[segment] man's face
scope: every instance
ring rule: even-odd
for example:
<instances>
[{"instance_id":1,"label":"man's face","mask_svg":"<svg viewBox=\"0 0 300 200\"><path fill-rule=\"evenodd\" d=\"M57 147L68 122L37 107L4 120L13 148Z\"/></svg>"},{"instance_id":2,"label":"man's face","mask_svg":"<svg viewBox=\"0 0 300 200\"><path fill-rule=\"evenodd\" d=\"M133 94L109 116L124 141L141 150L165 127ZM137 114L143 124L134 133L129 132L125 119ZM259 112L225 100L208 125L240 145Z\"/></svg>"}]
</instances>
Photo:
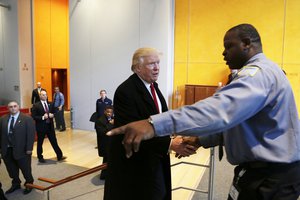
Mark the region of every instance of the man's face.
<instances>
[{"instance_id":1,"label":"man's face","mask_svg":"<svg viewBox=\"0 0 300 200\"><path fill-rule=\"evenodd\" d=\"M153 83L153 82L157 81L159 75L160 65L159 66L160 60L159 55L155 54L149 54L149 56L145 56L144 58L144 62L138 66L136 71L139 76L145 81L149 83Z\"/></svg>"},{"instance_id":2,"label":"man's face","mask_svg":"<svg viewBox=\"0 0 300 200\"><path fill-rule=\"evenodd\" d=\"M12 114L13 115L19 112L19 105L15 102L10 102L8 105L8 109L11 115Z\"/></svg>"},{"instance_id":3,"label":"man's face","mask_svg":"<svg viewBox=\"0 0 300 200\"><path fill-rule=\"evenodd\" d=\"M37 82L37 88L41 88L41 83L39 82Z\"/></svg>"},{"instance_id":4,"label":"man's face","mask_svg":"<svg viewBox=\"0 0 300 200\"><path fill-rule=\"evenodd\" d=\"M47 99L47 93L45 91L41 91L40 95L40 99L43 101L46 101Z\"/></svg>"},{"instance_id":5,"label":"man's face","mask_svg":"<svg viewBox=\"0 0 300 200\"><path fill-rule=\"evenodd\" d=\"M225 34L224 41L224 50L222 55L224 56L224 60L226 61L226 65L228 65L230 69L238 69L242 68L247 61L248 59L248 52L246 48L245 50L245 45L239 37L236 31L230 31Z\"/></svg>"},{"instance_id":6,"label":"man's face","mask_svg":"<svg viewBox=\"0 0 300 200\"><path fill-rule=\"evenodd\" d=\"M57 93L59 92L59 88L55 88L54 90L56 94Z\"/></svg>"},{"instance_id":7,"label":"man's face","mask_svg":"<svg viewBox=\"0 0 300 200\"><path fill-rule=\"evenodd\" d=\"M113 109L106 109L104 113L105 114L107 118L111 118L113 115Z\"/></svg>"}]
</instances>

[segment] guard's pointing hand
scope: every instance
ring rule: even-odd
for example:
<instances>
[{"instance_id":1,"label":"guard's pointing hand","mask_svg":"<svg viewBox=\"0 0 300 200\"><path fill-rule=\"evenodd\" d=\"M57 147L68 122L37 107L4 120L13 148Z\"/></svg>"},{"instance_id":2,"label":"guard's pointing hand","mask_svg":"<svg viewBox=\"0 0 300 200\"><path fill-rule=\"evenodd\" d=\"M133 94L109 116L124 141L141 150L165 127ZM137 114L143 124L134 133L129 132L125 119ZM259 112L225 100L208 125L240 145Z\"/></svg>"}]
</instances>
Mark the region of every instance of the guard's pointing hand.
<instances>
[{"instance_id":1,"label":"guard's pointing hand","mask_svg":"<svg viewBox=\"0 0 300 200\"><path fill-rule=\"evenodd\" d=\"M118 128L115 128L107 132L106 135L111 136L115 135L124 134L125 132L125 126L122 126Z\"/></svg>"},{"instance_id":2,"label":"guard's pointing hand","mask_svg":"<svg viewBox=\"0 0 300 200\"><path fill-rule=\"evenodd\" d=\"M122 143L123 143L126 153L126 157L128 158L132 156L133 152L138 152L139 150L140 144L142 140L148 140L155 136L153 126L147 121L149 120L140 120L142 121L133 122L121 127L113 129L106 134L110 136L121 134L125 134L124 138Z\"/></svg>"}]
</instances>

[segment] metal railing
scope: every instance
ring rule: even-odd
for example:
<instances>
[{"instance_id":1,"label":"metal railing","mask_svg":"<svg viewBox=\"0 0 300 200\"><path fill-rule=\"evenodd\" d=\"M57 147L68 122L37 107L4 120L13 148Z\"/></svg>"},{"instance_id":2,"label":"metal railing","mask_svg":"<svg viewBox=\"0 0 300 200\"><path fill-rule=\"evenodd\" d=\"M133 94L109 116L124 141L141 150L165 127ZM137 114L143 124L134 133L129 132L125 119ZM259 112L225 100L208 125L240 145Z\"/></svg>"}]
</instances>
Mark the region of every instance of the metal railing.
<instances>
[{"instance_id":1,"label":"metal railing","mask_svg":"<svg viewBox=\"0 0 300 200\"><path fill-rule=\"evenodd\" d=\"M55 180L47 178L39 177L38 180L42 181L53 184L51 186L45 187L39 185L31 184L27 183L25 187L32 188L42 191L46 191L47 193L47 199L50 200L50 191L51 189L56 187L74 180L85 176L93 173L107 168L107 164L106 163L101 165L87 170L76 174L62 179L60 180Z\"/></svg>"},{"instance_id":2,"label":"metal railing","mask_svg":"<svg viewBox=\"0 0 300 200\"><path fill-rule=\"evenodd\" d=\"M176 163L171 165L171 167L182 164L193 165L195 166L209 168L209 174L208 189L207 191L205 190L196 189L188 187L180 186L172 189L172 191L178 190L181 189L197 192L204 193L208 195L208 200L212 200L213 198L213 187L214 173L215 163L214 165L215 155L215 150L214 148L210 148L210 156L209 165L200 164L196 163L188 162L184 161Z\"/></svg>"}]
</instances>

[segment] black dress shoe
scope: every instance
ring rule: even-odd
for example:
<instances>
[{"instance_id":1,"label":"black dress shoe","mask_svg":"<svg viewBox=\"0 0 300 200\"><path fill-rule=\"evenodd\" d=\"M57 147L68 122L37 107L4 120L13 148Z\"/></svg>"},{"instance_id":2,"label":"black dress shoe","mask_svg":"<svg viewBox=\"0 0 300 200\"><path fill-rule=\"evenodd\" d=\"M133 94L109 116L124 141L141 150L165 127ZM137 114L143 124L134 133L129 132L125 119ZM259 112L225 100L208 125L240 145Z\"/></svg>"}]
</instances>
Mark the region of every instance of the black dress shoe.
<instances>
[{"instance_id":1,"label":"black dress shoe","mask_svg":"<svg viewBox=\"0 0 300 200\"><path fill-rule=\"evenodd\" d=\"M58 130L61 132L66 131L66 128L64 128L62 129Z\"/></svg>"},{"instance_id":2,"label":"black dress shoe","mask_svg":"<svg viewBox=\"0 0 300 200\"><path fill-rule=\"evenodd\" d=\"M62 158L57 158L57 161L62 161L66 159L68 157L64 156L60 157Z\"/></svg>"},{"instance_id":3,"label":"black dress shoe","mask_svg":"<svg viewBox=\"0 0 300 200\"><path fill-rule=\"evenodd\" d=\"M32 188L25 188L23 191L23 193L24 195L29 194L32 190Z\"/></svg>"},{"instance_id":4,"label":"black dress shoe","mask_svg":"<svg viewBox=\"0 0 300 200\"><path fill-rule=\"evenodd\" d=\"M43 159L39 159L39 163L46 163L45 159L41 158Z\"/></svg>"},{"instance_id":5,"label":"black dress shoe","mask_svg":"<svg viewBox=\"0 0 300 200\"><path fill-rule=\"evenodd\" d=\"M16 190L20 189L21 188L20 185L14 185L16 186L11 186L11 188L6 191L5 194L9 194L15 191Z\"/></svg>"}]
</instances>

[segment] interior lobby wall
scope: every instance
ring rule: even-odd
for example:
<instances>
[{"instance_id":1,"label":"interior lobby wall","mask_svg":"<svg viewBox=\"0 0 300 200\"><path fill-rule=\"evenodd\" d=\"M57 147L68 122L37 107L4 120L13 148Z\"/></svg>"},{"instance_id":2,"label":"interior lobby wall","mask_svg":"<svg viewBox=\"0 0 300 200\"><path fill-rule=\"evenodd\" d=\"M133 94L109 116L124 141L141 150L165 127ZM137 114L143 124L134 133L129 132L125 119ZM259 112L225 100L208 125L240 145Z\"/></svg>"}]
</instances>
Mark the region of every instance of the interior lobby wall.
<instances>
[{"instance_id":1,"label":"interior lobby wall","mask_svg":"<svg viewBox=\"0 0 300 200\"><path fill-rule=\"evenodd\" d=\"M79 129L90 130L94 130L94 125L89 122L89 118L96 108L96 101L99 97L99 92L102 88L107 90L107 96L112 99L117 86L131 75L131 59L134 52L137 48L148 46L156 48L163 53L161 61L160 77L158 83L165 97L168 98L172 92L173 73L172 75L173 62L172 55L173 33L172 0L112 0L108 1L104 0L69 0L70 30L70 84L72 116L73 127Z\"/></svg>"},{"instance_id":2,"label":"interior lobby wall","mask_svg":"<svg viewBox=\"0 0 300 200\"><path fill-rule=\"evenodd\" d=\"M265 55L276 63L285 70L293 88L299 112L300 110L300 48L300 25L299 21L300 17L300 1L296 0L251 0L247 1L231 0L220 1L218 0L175 0L175 14L174 71L174 94L173 107L183 106L185 93L184 84L216 85L220 82L226 82L229 71L223 60L223 38L226 31L230 28L238 24L247 23L253 24L258 30L261 36Z\"/></svg>"},{"instance_id":3,"label":"interior lobby wall","mask_svg":"<svg viewBox=\"0 0 300 200\"><path fill-rule=\"evenodd\" d=\"M0 104L6 104L12 100L19 102L21 107L30 107L31 105L30 101L32 89L33 70L32 57L31 9L31 0L5 0L1 1L3 6L0 6Z\"/></svg>"},{"instance_id":4,"label":"interior lobby wall","mask_svg":"<svg viewBox=\"0 0 300 200\"><path fill-rule=\"evenodd\" d=\"M20 102L20 88L19 65L19 50L18 31L19 33L18 26L18 0L4 0L0 2L4 5L9 5L9 8L4 7L0 7L0 53L0 104L7 104L11 100L15 100Z\"/></svg>"}]
</instances>

